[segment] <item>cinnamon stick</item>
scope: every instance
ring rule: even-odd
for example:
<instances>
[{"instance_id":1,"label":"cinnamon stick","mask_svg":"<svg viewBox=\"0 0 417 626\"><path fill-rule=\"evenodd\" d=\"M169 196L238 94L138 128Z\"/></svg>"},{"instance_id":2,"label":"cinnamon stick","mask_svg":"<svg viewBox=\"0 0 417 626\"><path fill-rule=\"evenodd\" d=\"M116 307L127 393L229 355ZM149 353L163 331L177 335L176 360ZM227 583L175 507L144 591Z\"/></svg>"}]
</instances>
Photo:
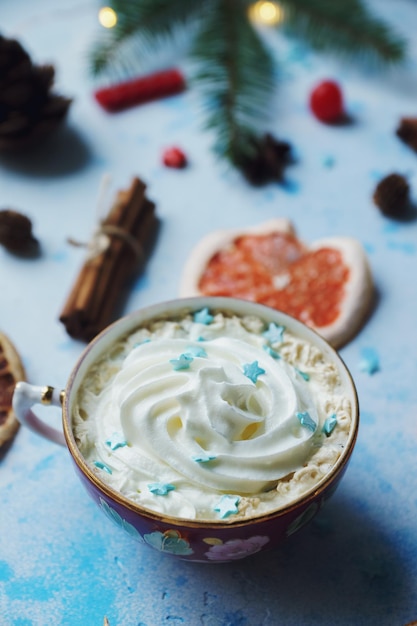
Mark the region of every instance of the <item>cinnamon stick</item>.
<instances>
[{"instance_id":1,"label":"cinnamon stick","mask_svg":"<svg viewBox=\"0 0 417 626\"><path fill-rule=\"evenodd\" d=\"M132 181L129 189L119 191L107 217L103 220L88 247L90 251L76 279L59 318L64 325L69 335L74 338L89 341L111 322L122 291L133 273L142 269L152 248L158 224L158 220L155 214L155 205L145 196L146 185L136 176Z\"/></svg>"}]
</instances>

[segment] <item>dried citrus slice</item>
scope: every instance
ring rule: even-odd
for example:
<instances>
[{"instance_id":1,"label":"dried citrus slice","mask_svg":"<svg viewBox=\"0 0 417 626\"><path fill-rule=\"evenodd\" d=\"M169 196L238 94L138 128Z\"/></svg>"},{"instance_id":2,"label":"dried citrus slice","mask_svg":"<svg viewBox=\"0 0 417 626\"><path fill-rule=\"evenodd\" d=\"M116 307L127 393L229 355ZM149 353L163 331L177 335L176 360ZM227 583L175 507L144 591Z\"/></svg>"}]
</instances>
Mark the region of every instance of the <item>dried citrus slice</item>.
<instances>
[{"instance_id":1,"label":"dried citrus slice","mask_svg":"<svg viewBox=\"0 0 417 626\"><path fill-rule=\"evenodd\" d=\"M14 346L7 336L0 332L0 447L12 438L20 425L12 409L12 398L15 385L18 381L25 380L25 372L19 356Z\"/></svg>"},{"instance_id":2,"label":"dried citrus slice","mask_svg":"<svg viewBox=\"0 0 417 626\"><path fill-rule=\"evenodd\" d=\"M290 222L284 219L276 219L246 230L217 231L208 235L193 250L185 267L180 290L180 296L202 295L235 297L257 302L283 311L302 321L317 331L336 347L343 345L357 333L371 307L373 296L372 278L366 255L358 240L346 237L334 237L318 241L308 247L298 239Z\"/></svg>"}]
</instances>

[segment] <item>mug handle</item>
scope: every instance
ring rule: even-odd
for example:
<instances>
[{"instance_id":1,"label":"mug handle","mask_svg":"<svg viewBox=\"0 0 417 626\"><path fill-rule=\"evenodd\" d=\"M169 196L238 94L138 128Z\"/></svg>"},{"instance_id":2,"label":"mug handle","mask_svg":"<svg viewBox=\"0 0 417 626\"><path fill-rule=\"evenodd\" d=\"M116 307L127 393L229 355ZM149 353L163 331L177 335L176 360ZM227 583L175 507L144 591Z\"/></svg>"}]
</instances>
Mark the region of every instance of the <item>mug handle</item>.
<instances>
[{"instance_id":1,"label":"mug handle","mask_svg":"<svg viewBox=\"0 0 417 626\"><path fill-rule=\"evenodd\" d=\"M32 407L37 404L51 406L62 407L64 391L59 391L52 387L48 386L37 386L21 381L16 384L13 395L12 404L14 412L19 422L33 431L47 439L55 443L65 446L66 444L63 432L49 425L41 419L32 411Z\"/></svg>"}]
</instances>

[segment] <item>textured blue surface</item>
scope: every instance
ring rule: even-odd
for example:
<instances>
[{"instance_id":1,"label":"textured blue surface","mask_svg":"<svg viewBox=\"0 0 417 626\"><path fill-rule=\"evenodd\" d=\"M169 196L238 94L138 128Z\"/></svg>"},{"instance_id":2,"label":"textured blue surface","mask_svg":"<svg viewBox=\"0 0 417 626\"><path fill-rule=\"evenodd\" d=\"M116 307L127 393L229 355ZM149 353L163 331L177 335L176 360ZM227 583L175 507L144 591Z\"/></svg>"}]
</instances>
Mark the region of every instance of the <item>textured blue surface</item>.
<instances>
[{"instance_id":1,"label":"textured blue surface","mask_svg":"<svg viewBox=\"0 0 417 626\"><path fill-rule=\"evenodd\" d=\"M235 563L218 565L186 564L135 543L101 514L85 494L72 469L68 453L22 428L0 463L0 626L102 626L105 614L113 626L301 626L400 626L417 619L417 280L417 222L400 223L383 217L371 201L376 181L393 170L407 175L417 202L417 155L399 141L394 132L401 116L417 116L417 5L410 0L372 2L372 6L410 39L410 59L404 68L380 73L359 70L331 58L317 57L300 44L282 39L276 46L281 65L278 94L267 128L295 146L298 162L287 169L287 184L252 189L238 175L216 161L210 150L212 137L201 129L198 94L190 90L179 96L110 116L95 104L85 58L97 31L94 0L69 0L64 4L49 0L1 0L2 34L19 38L36 62L56 65L56 90L74 98L67 126L36 158L0 159L0 206L16 208L31 217L44 254L37 260L20 260L0 249L0 329L9 335L22 355L30 383L63 386L84 344L70 339L57 318L84 257L82 250L67 246L66 237L88 240L94 226L97 191L103 173L111 173L115 188L126 188L135 173L148 182L148 196L155 201L162 225L156 248L144 275L133 284L124 311L177 296L180 274L189 252L198 239L213 229L246 226L278 216L289 217L305 242L332 235L356 236L367 249L379 296L376 309L362 332L341 353L356 381L363 415L357 447L340 489L315 520L279 550ZM330 75L343 83L348 109L355 122L347 127L328 127L317 122L307 110L308 93L315 82ZM161 166L160 150L173 143L182 147L190 158L190 167L179 172ZM370 355L378 361L378 370L371 375L362 361Z\"/></svg>"}]
</instances>

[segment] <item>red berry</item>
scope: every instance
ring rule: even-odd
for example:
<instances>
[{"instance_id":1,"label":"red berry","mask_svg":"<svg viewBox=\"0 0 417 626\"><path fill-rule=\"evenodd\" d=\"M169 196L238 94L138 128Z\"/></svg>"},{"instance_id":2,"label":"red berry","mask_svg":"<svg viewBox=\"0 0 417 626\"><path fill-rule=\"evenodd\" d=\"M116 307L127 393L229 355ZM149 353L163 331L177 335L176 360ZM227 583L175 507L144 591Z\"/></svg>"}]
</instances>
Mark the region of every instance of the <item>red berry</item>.
<instances>
[{"instance_id":1,"label":"red berry","mask_svg":"<svg viewBox=\"0 0 417 626\"><path fill-rule=\"evenodd\" d=\"M184 168L187 163L186 155L184 153L180 148L176 147L171 147L166 149L163 153L163 162L167 167L176 168Z\"/></svg>"},{"instance_id":2,"label":"red berry","mask_svg":"<svg viewBox=\"0 0 417 626\"><path fill-rule=\"evenodd\" d=\"M314 115L321 121L330 123L335 122L341 119L344 113L343 95L340 86L335 81L327 80L326 81L320 82L312 91L310 95L310 108Z\"/></svg>"}]
</instances>

